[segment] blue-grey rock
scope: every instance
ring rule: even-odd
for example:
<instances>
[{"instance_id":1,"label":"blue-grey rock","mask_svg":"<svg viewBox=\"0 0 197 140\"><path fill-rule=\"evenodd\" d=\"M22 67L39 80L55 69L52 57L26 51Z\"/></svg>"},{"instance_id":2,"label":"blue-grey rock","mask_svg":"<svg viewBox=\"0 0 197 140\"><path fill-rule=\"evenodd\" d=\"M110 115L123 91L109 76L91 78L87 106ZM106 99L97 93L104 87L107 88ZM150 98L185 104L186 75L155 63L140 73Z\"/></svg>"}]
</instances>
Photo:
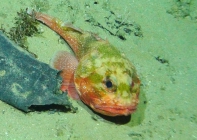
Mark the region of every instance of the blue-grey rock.
<instances>
[{"instance_id":1,"label":"blue-grey rock","mask_svg":"<svg viewBox=\"0 0 197 140\"><path fill-rule=\"evenodd\" d=\"M16 45L11 41L0 31L0 100L1 100L17 108L26 112L30 111L35 108L39 108L39 106L51 105L64 106L62 107L73 109L72 105L69 101L66 93L62 93L58 90L61 83L61 79L58 75L58 71L50 67L46 64L38 61L27 52L20 47Z\"/></svg>"}]
</instances>

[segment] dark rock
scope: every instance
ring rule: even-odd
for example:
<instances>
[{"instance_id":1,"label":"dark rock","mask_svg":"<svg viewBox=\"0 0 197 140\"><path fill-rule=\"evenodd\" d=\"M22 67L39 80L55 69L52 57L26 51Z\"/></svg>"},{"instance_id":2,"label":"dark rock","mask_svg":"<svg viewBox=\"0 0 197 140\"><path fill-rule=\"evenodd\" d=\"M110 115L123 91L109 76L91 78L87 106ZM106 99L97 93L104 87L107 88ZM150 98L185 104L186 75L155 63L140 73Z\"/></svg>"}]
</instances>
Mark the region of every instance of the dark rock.
<instances>
[{"instance_id":1,"label":"dark rock","mask_svg":"<svg viewBox=\"0 0 197 140\"><path fill-rule=\"evenodd\" d=\"M33 106L39 107L37 106L53 105L57 106L58 105L62 106L67 109L74 109L69 101L66 93L62 93L59 89L61 83L61 79L58 74L58 71L49 67L47 64L40 62L33 57L27 52L21 48L16 45L11 41L0 31L0 100L1 100L17 108L26 112L31 111Z\"/></svg>"}]
</instances>

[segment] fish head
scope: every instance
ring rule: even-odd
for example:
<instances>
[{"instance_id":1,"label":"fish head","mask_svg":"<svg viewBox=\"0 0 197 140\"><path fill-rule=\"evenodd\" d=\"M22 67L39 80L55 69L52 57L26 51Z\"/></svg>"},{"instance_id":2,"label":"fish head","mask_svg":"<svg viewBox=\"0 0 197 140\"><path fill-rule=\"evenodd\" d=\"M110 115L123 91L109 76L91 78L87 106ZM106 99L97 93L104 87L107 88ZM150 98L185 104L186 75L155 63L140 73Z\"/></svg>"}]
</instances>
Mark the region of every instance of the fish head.
<instances>
[{"instance_id":1,"label":"fish head","mask_svg":"<svg viewBox=\"0 0 197 140\"><path fill-rule=\"evenodd\" d=\"M125 116L129 115L135 111L138 103L138 99L140 88L140 81L136 73L135 69L128 59L115 52L115 54L111 55L107 55L106 53L102 54L99 50L95 50L83 57L79 62L79 64L75 72L74 80L75 82L75 86L79 94L81 100L95 111L104 115L111 116L120 116L124 115Z\"/></svg>"}]
</instances>

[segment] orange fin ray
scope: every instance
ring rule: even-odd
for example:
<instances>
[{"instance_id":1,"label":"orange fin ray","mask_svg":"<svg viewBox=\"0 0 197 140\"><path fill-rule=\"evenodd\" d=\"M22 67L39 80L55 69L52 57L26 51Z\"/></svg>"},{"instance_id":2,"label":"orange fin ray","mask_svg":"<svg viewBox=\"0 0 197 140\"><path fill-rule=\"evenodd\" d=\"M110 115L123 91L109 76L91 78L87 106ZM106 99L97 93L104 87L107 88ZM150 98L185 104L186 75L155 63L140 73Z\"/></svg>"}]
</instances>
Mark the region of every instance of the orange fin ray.
<instances>
[{"instance_id":1,"label":"orange fin ray","mask_svg":"<svg viewBox=\"0 0 197 140\"><path fill-rule=\"evenodd\" d=\"M50 65L54 68L58 70L60 70L60 74L63 80L62 81L61 90L65 92L67 91L69 96L74 99L79 99L79 96L75 87L74 80L74 73L76 68L78 64L78 62L76 58L71 54L65 51L60 51L55 54L55 55L52 59L50 63Z\"/></svg>"}]
</instances>

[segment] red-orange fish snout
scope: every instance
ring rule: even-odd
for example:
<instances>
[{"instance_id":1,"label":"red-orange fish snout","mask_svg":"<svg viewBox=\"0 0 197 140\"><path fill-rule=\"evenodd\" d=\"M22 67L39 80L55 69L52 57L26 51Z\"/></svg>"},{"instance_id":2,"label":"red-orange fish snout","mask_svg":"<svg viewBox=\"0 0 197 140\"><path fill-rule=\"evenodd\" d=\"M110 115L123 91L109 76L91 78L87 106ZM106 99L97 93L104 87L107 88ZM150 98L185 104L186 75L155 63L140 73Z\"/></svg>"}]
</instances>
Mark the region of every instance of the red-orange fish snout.
<instances>
[{"instance_id":1,"label":"red-orange fish snout","mask_svg":"<svg viewBox=\"0 0 197 140\"><path fill-rule=\"evenodd\" d=\"M97 100L92 100L92 103L91 101L90 105L94 111L98 112L105 115L112 116L127 116L133 113L137 108L138 101L138 97L137 95L135 99L132 99L132 102L130 104L126 104L119 101L115 99L112 99L108 96L106 96L101 99Z\"/></svg>"}]
</instances>

